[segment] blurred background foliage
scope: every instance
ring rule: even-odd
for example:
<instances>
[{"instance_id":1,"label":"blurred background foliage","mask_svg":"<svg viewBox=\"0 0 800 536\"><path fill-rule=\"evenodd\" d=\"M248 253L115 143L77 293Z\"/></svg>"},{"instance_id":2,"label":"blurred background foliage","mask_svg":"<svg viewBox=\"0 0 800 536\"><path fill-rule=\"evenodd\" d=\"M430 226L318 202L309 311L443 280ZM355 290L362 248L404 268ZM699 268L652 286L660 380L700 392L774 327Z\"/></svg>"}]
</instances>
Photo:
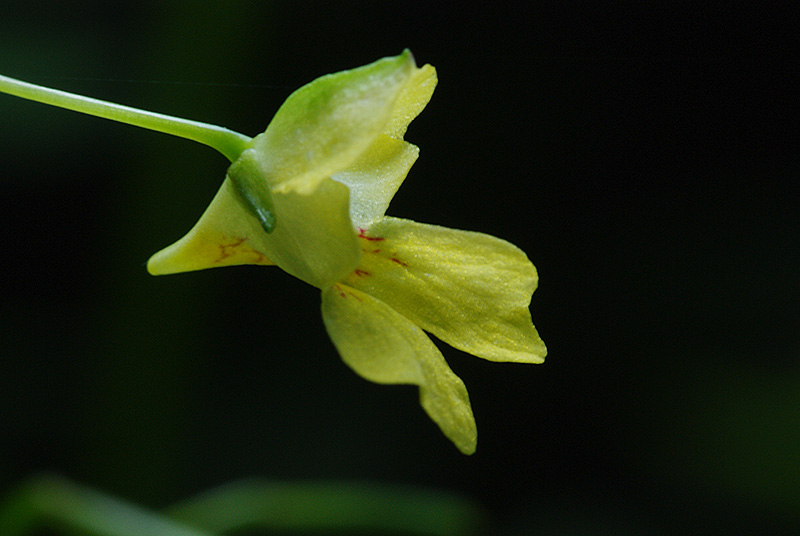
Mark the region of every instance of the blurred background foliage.
<instances>
[{"instance_id":1,"label":"blurred background foliage","mask_svg":"<svg viewBox=\"0 0 800 536\"><path fill-rule=\"evenodd\" d=\"M420 156L388 214L501 236L525 249L540 271L540 288L533 297L533 318L551 352L543 366L488 363L443 346L444 355L469 388L479 428L478 453L464 458L445 440L418 407L414 388L370 385L343 366L325 333L319 314L319 293L275 269L245 267L154 278L142 266L149 255L180 237L195 222L220 184L227 164L223 157L197 144L0 95L0 223L5 231L0 322L0 494L34 471L49 470L147 506L159 507L236 478L255 476L276 479L361 479L455 490L484 504L504 534L728 532L752 527L764 533L795 533L800 527L800 281L797 87L791 87L797 6L772 4L760 12L706 6L506 3L253 2L30 1L0 5L0 55L3 75L258 134L291 91L322 74L361 65L410 47L419 62L436 65L441 82L429 106L411 126L406 138L421 147Z\"/></svg>"}]
</instances>

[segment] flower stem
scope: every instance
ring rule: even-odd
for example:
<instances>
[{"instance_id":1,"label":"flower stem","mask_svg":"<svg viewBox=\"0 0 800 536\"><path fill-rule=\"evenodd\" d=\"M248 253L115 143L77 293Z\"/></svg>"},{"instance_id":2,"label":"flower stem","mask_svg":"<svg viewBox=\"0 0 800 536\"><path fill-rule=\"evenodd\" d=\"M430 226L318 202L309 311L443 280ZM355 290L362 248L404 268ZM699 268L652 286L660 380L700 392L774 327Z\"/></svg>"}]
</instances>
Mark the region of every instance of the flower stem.
<instances>
[{"instance_id":1,"label":"flower stem","mask_svg":"<svg viewBox=\"0 0 800 536\"><path fill-rule=\"evenodd\" d=\"M233 162L250 143L251 138L239 133L217 126L138 109L28 83L0 75L0 91L23 98L128 124L196 141L214 148Z\"/></svg>"}]
</instances>

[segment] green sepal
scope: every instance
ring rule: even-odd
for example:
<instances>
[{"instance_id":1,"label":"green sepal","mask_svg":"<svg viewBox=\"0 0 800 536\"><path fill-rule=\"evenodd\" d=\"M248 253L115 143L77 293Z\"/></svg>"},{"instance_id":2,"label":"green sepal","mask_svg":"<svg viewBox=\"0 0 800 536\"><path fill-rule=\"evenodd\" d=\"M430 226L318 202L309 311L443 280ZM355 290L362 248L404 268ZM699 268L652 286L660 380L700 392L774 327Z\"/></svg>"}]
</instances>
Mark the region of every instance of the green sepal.
<instances>
[{"instance_id":1,"label":"green sepal","mask_svg":"<svg viewBox=\"0 0 800 536\"><path fill-rule=\"evenodd\" d=\"M228 171L228 177L231 181L237 198L249 212L257 218L265 232L272 233L274 229L276 221L272 196L269 185L255 160L241 157L231 165Z\"/></svg>"}]
</instances>

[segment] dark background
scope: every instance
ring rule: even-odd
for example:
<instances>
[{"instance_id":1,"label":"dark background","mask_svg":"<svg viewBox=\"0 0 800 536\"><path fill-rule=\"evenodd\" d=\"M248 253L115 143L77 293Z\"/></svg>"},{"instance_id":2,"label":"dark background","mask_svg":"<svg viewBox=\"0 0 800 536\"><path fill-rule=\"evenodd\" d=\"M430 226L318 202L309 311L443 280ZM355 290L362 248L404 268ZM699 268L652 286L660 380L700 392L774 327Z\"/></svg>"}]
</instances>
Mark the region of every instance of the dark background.
<instances>
[{"instance_id":1,"label":"dark background","mask_svg":"<svg viewBox=\"0 0 800 536\"><path fill-rule=\"evenodd\" d=\"M797 8L773 5L760 11L670 3L657 6L492 2L481 8L462 3L134 2L33 2L0 6L0 72L29 81L258 134L290 92L316 77L411 49L419 62L436 65L441 85L405 138L421 147L420 156L388 214L501 236L524 249L540 271L540 288L533 296L532 317L551 353L543 366L489 363L440 345L469 389L479 429L478 453L464 458L427 420L411 387L384 387L365 382L342 364L323 330L318 291L273 268L243 267L153 278L143 268L148 256L183 235L200 215L224 177L226 159L198 144L0 95L0 224L3 230L0 329L0 494L34 471L51 470L147 506L159 507L238 477L364 479L453 489L477 499L490 510L505 534L796 532L800 526L800 298L798 227L800 153L795 60Z\"/></svg>"}]
</instances>

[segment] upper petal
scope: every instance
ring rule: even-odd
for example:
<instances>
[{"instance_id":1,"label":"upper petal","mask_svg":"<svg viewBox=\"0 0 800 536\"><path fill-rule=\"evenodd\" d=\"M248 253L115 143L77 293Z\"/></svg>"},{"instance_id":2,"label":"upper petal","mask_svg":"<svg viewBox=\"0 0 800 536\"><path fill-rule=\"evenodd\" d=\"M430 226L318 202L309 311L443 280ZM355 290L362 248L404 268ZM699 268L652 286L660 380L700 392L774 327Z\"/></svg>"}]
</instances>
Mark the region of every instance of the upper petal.
<instances>
[{"instance_id":1,"label":"upper petal","mask_svg":"<svg viewBox=\"0 0 800 536\"><path fill-rule=\"evenodd\" d=\"M341 283L322 291L322 314L327 331L345 363L361 376L373 382L389 384L414 384L419 386L421 405L448 438L466 455L475 452L477 433L467 392L463 383L452 371L435 345L421 330L380 300Z\"/></svg>"},{"instance_id":2,"label":"upper petal","mask_svg":"<svg viewBox=\"0 0 800 536\"><path fill-rule=\"evenodd\" d=\"M407 51L398 56L382 59L365 66L321 77L294 92L280 108L264 133L254 138L252 147L257 151L263 168L273 187L292 181L294 189L313 188L315 182L346 168L356 160L384 130L392 118L396 102L416 69L411 53Z\"/></svg>"},{"instance_id":3,"label":"upper petal","mask_svg":"<svg viewBox=\"0 0 800 536\"><path fill-rule=\"evenodd\" d=\"M532 324L529 305L538 280L535 268L522 251L506 241L485 234L456 230L399 219L386 217L361 234L363 255L358 268L344 282L385 302L405 317L454 347L488 360L539 363L544 361L546 347Z\"/></svg>"},{"instance_id":4,"label":"upper petal","mask_svg":"<svg viewBox=\"0 0 800 536\"><path fill-rule=\"evenodd\" d=\"M364 228L383 216L391 200L417 158L419 151L416 146L402 140L410 122L422 111L429 101L437 83L436 71L432 66L426 65L418 69L414 69L395 102L388 122L383 131L363 153L348 167L334 174L332 178L347 185L351 192L351 216L356 226Z\"/></svg>"}]
</instances>

